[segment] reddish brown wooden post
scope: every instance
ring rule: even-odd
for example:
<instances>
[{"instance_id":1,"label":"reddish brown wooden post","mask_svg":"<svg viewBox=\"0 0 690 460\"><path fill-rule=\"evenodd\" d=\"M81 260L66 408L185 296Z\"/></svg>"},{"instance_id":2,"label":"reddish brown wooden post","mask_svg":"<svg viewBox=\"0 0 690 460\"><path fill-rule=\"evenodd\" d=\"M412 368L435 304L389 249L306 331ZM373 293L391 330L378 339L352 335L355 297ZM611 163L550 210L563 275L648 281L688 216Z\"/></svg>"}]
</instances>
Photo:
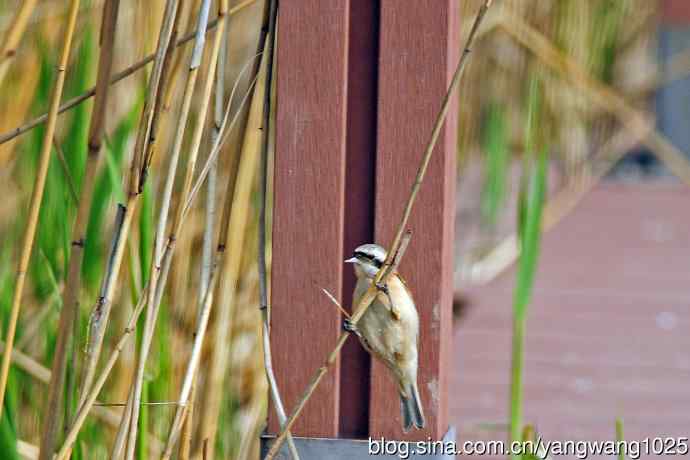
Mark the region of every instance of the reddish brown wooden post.
<instances>
[{"instance_id":1,"label":"reddish brown wooden post","mask_svg":"<svg viewBox=\"0 0 690 460\"><path fill-rule=\"evenodd\" d=\"M315 370L320 367L328 351L334 347L341 330L341 321L335 307L322 292L323 287L340 299L342 281L345 157L348 8L348 0L300 0L280 2L278 25L276 132L272 274L272 330L271 337L275 371L288 413L293 409ZM329 372L313 396L293 431L294 435L316 437L337 437L339 428L339 372L337 368ZM271 432L276 433L277 423L271 413Z\"/></svg>"},{"instance_id":2,"label":"reddish brown wooden post","mask_svg":"<svg viewBox=\"0 0 690 460\"><path fill-rule=\"evenodd\" d=\"M272 276L272 346L275 370L288 412L292 411L311 377L333 347L340 332L340 315L320 289L326 288L346 305L350 305L354 277L343 261L357 245L372 241L390 244L458 56L458 8L456 0L418 0L410 3L391 0L282 0L279 10L277 61L277 97ZM451 327L453 217L454 213L456 107L451 107L447 127L442 134L409 224L415 235L401 268L413 291L422 317L419 383L429 427L412 437L442 439L448 428L447 403L447 367ZM329 371L292 431L297 436L355 438L385 436L391 439L407 439L400 430L400 411L396 388L382 366L373 363L352 337L335 368ZM269 433L277 433L277 423L272 412Z\"/></svg>"},{"instance_id":3,"label":"reddish brown wooden post","mask_svg":"<svg viewBox=\"0 0 690 460\"><path fill-rule=\"evenodd\" d=\"M454 0L422 0L402 3L395 0L381 0L378 108L378 144L376 170L375 240L387 245L392 240L437 114L459 57L458 22L458 2ZM420 314L420 374L418 380L427 419L427 430L410 434L417 439L441 439L448 429L448 369L452 320L453 227L456 161L456 107L451 107L446 125L437 145L409 223L414 236L399 270L411 286ZM373 365L370 414L370 433L372 437L385 436L392 439L405 439L400 427L399 402L394 385L381 364Z\"/></svg>"},{"instance_id":4,"label":"reddish brown wooden post","mask_svg":"<svg viewBox=\"0 0 690 460\"><path fill-rule=\"evenodd\" d=\"M678 24L687 25L690 21L690 2L687 0L663 0L661 4L661 15L664 22L668 24Z\"/></svg>"}]
</instances>

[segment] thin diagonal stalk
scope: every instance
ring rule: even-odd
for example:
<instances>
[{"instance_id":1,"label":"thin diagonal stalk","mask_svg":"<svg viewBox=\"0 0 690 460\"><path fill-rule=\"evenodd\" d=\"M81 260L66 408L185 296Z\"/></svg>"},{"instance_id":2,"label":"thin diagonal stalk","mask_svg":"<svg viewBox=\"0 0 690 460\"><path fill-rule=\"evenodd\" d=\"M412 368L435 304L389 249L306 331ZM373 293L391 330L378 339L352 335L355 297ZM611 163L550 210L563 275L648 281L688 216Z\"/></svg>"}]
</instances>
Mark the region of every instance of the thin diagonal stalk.
<instances>
[{"instance_id":1,"label":"thin diagonal stalk","mask_svg":"<svg viewBox=\"0 0 690 460\"><path fill-rule=\"evenodd\" d=\"M199 362L203 340L207 326L213 300L213 294L218 276L218 270L214 270L209 281L208 289L206 291L198 324L191 356L188 365L188 369L181 392L177 410L175 416L162 458L169 459L172 454L172 450L178 437L184 416L186 412L186 402L191 392L192 382L194 378L194 374Z\"/></svg>"},{"instance_id":2,"label":"thin diagonal stalk","mask_svg":"<svg viewBox=\"0 0 690 460\"><path fill-rule=\"evenodd\" d=\"M122 335L116 345L99 376L86 392L84 398L84 402L80 405L74 421L68 431L62 446L56 456L55 460L64 460L68 454L74 442L97 398L135 327L140 315L144 308L150 285L150 279L142 291L139 301L128 322ZM234 126L243 107L252 91L256 78L250 83L250 87L244 96L232 120L228 123L231 105L228 103L221 129L222 134L220 138L215 144L187 199L180 224L181 226L188 215L188 211L207 176L211 164L215 159L227 140L231 131ZM168 259L172 254L173 246L167 245L161 261L164 267ZM237 81L230 99L230 102L237 86ZM238 76L238 81L243 76L244 70ZM158 276L154 272L151 276ZM179 233L180 228L175 231Z\"/></svg>"},{"instance_id":3,"label":"thin diagonal stalk","mask_svg":"<svg viewBox=\"0 0 690 460\"><path fill-rule=\"evenodd\" d=\"M229 206L232 210L229 217L230 223L221 227L223 229L233 227L233 233L222 230L219 236L214 265L219 268L214 269L211 277L212 281L204 295L204 302L195 335L191 358L188 363L178 401L178 405L164 450L163 459L169 459L180 434L192 385L198 366L199 357L206 335L209 317L213 302L216 280L222 276L219 286L232 283L237 277L249 205L251 188L257 163L257 149L253 149L259 134L261 112L265 82L266 54L261 59L261 66L256 89L253 94L248 124L242 151L242 155L235 185L235 192L232 196L233 204ZM213 436L202 431L202 439L208 439L212 459ZM233 267L227 267L225 256L228 252L232 254L232 259L227 259ZM226 191L225 197L226 205L231 195ZM221 324L223 319L219 317L215 322ZM227 337L227 328L221 332ZM210 409L205 406L203 413Z\"/></svg>"},{"instance_id":4,"label":"thin diagonal stalk","mask_svg":"<svg viewBox=\"0 0 690 460\"><path fill-rule=\"evenodd\" d=\"M225 195L226 204L225 209L232 208L229 216L222 216L230 221L230 225L224 225L219 236L215 259L215 266L220 267L212 271L211 282L204 296L204 303L196 331L192 351L192 356L189 361L180 393L177 410L175 414L163 455L164 460L170 457L181 430L192 385L198 366L199 358L206 334L210 312L213 305L215 280L222 275L221 284L228 282L227 267L225 263L226 252L230 252L233 256L234 263L238 268L232 269L234 274L239 268L240 256L244 238L244 229L247 219L249 203L249 197L254 176L253 172L256 166L256 153L249 148L255 141L260 123L260 113L265 81L261 76L265 74L266 56L262 56L262 69L257 77L258 81L256 89L253 94L248 126L235 187L235 193L231 196L234 203L231 207L226 205L231 195L227 189ZM201 438L209 440L209 447L212 451L213 439L204 432ZM230 227L234 228L232 234L226 230ZM223 318L218 318L215 322L220 323ZM207 406L203 412L209 411Z\"/></svg>"},{"instance_id":5,"label":"thin diagonal stalk","mask_svg":"<svg viewBox=\"0 0 690 460\"><path fill-rule=\"evenodd\" d=\"M161 257L174 182L190 109L205 45L205 31L212 0L204 0L199 11L197 27L197 35L194 41L194 49L192 53L182 105L170 159L170 163L164 189L154 247L154 254L151 259L153 266L151 270L159 272L161 268ZM149 290L146 311L146 318L137 367L132 388L133 396L130 400L131 404L130 410L132 414L129 421L129 438L127 444L127 452L125 458L129 460L134 458L134 447L136 446L140 404L146 366L146 362L151 345L158 315L159 304L155 302L158 276L151 276L152 286ZM146 158L144 162L149 163Z\"/></svg>"},{"instance_id":6,"label":"thin diagonal stalk","mask_svg":"<svg viewBox=\"0 0 690 460\"><path fill-rule=\"evenodd\" d=\"M281 427L285 425L287 417L273 369L270 341L270 308L268 295L267 266L266 260L267 238L267 219L266 215L268 182L268 161L271 127L271 109L274 55L277 16L278 0L271 0L268 43L267 47L268 61L266 74L267 86L264 96L263 121L260 173L260 204L258 234L258 251L257 258L259 286L260 307L262 322L262 331L264 369L269 386L271 399ZM299 455L291 434L289 432L287 438L288 448L293 459L299 460Z\"/></svg>"},{"instance_id":7,"label":"thin diagonal stalk","mask_svg":"<svg viewBox=\"0 0 690 460\"><path fill-rule=\"evenodd\" d=\"M205 293L208 289L212 272L214 256L213 249L213 242L216 217L217 165L217 160L212 162L207 181L204 234L203 239L201 268L198 298L197 324L203 309L203 302ZM220 130L223 116L225 69L229 36L227 26L223 35L216 76L214 107L214 119L211 137L213 143L217 142L220 136ZM197 374L194 374L188 407L180 442L179 460L189 460L192 447L192 439L194 427L194 410L196 402ZM229 16L224 20L229 22Z\"/></svg>"},{"instance_id":8,"label":"thin diagonal stalk","mask_svg":"<svg viewBox=\"0 0 690 460\"><path fill-rule=\"evenodd\" d=\"M162 74L165 76L166 80L162 90L158 92L156 103L158 110L154 113L151 130L152 136L146 155L148 164L151 158L155 155L157 148L155 137L159 124L168 112L165 101L170 99L174 89L177 73L174 68L171 68L176 47L168 46L164 60L162 69ZM128 396L127 402L113 445L110 458L117 459L121 458L129 430L132 412L133 391ZM184 10L185 0L180 0L175 18L170 41L175 44L179 32L179 28ZM151 260L154 265L156 260Z\"/></svg>"},{"instance_id":9,"label":"thin diagonal stalk","mask_svg":"<svg viewBox=\"0 0 690 460\"><path fill-rule=\"evenodd\" d=\"M459 83L469 55L476 32L493 0L485 0L479 10L469 35L462 55L459 61L448 90L444 98L423 156L394 239L390 247L386 261L369 288L357 303L351 318L351 322L356 325L376 296L377 285L385 284L389 275L394 271L396 259L402 259L398 254L403 238L408 220L423 180L450 105L451 97ZM331 365L334 363L340 351L350 334L346 330L340 337L334 349L328 356L321 368L315 374L296 407L291 414L281 432L272 444L264 460L274 459L286 437L286 433L292 426Z\"/></svg>"},{"instance_id":10,"label":"thin diagonal stalk","mask_svg":"<svg viewBox=\"0 0 690 460\"><path fill-rule=\"evenodd\" d=\"M156 107L157 96L161 83L165 58L169 46L178 5L178 0L167 0L159 36L153 70L149 79L147 94L141 118L134 151L129 173L129 182L127 203L124 208L124 214L119 234L112 249L108 269L105 274L101 288L101 293L94 307L90 318L86 360L80 391L80 397L78 407L82 406L93 382L105 335L117 278L119 273L125 246L132 220L138 201L142 186L141 177L146 177L143 161L144 154L147 150L147 144L151 136L150 130Z\"/></svg>"},{"instance_id":11,"label":"thin diagonal stalk","mask_svg":"<svg viewBox=\"0 0 690 460\"><path fill-rule=\"evenodd\" d=\"M209 455L213 457L214 443L210 440L215 432L218 415L219 393L223 371L222 364L224 358L221 354L227 355L227 350L214 347L210 358L211 366L207 373L203 404L204 410L199 411L200 415L200 427L201 439L208 439ZM232 206L234 201L235 185L239 168L242 146L238 148L232 148L229 157L228 169L230 172L225 190L225 201L220 222L220 243L224 242L227 235ZM257 43L257 54L262 54L266 48L270 19L270 1L264 1L262 25ZM221 304L221 310L218 314L219 320L214 322L216 341L220 340L224 336L230 320L229 313L225 312L226 304ZM247 133L247 126L251 110L242 115L238 132ZM264 59L255 62L252 74L257 75Z\"/></svg>"},{"instance_id":12,"label":"thin diagonal stalk","mask_svg":"<svg viewBox=\"0 0 690 460\"><path fill-rule=\"evenodd\" d=\"M17 48L26 29L29 20L38 0L25 0L22 3L11 25L3 39L3 44L0 50L0 87L9 68L12 58L16 55Z\"/></svg>"},{"instance_id":13,"label":"thin diagonal stalk","mask_svg":"<svg viewBox=\"0 0 690 460\"><path fill-rule=\"evenodd\" d=\"M12 353L12 360L15 365L32 377L44 384L49 384L51 377L51 370L38 362L33 358L20 351L15 347ZM95 401L93 413L95 417L107 425L114 429L118 427L121 417L117 412L110 408L111 404ZM160 455L163 447L161 441L152 433L148 433L153 441L150 448L152 455ZM4 350L4 343L0 340L0 351Z\"/></svg>"},{"instance_id":14,"label":"thin diagonal stalk","mask_svg":"<svg viewBox=\"0 0 690 460\"><path fill-rule=\"evenodd\" d=\"M160 286L154 283L149 295L146 320L136 377L134 384L134 393L130 426L127 459L133 459L136 441L140 402L145 367L154 333L161 299L169 271L169 263L164 269L160 277ZM227 11L227 1L221 1L218 16L221 20L217 29L212 51L207 79L202 98L202 104L188 159L185 181L180 196L186 197L191 186L193 173L202 135L212 87L218 54L225 23L222 19ZM187 102L186 113L182 113L176 140L181 140L171 158L170 172L166 184L166 191L169 195L164 196L153 260L157 259L162 251L163 240L172 193L172 188L181 142L185 129L189 107ZM211 4L211 0L204 0L200 10L197 30L199 30L191 58L189 79L192 83L187 85L188 95L190 102L205 46L205 31ZM179 228L182 206L180 201L173 228ZM168 245L174 245L178 235L172 231L168 238ZM156 261L154 269L161 271L160 261Z\"/></svg>"},{"instance_id":15,"label":"thin diagonal stalk","mask_svg":"<svg viewBox=\"0 0 690 460\"><path fill-rule=\"evenodd\" d=\"M47 113L38 116L20 126L0 135L0 144L7 142L45 122L48 117ZM120 81L128 77L152 62L156 58L156 53L152 53L139 61L120 71L113 75L110 81L111 85ZM95 95L95 86L82 94L71 99L59 106L58 115L77 106ZM228 11L228 15L232 16L258 0L245 0L233 7ZM175 48L181 46L195 38L196 30L185 35L174 43ZM218 25L218 20L215 19L209 22L206 32L207 33Z\"/></svg>"},{"instance_id":16,"label":"thin diagonal stalk","mask_svg":"<svg viewBox=\"0 0 690 460\"><path fill-rule=\"evenodd\" d=\"M2 365L0 372L0 418L3 414L4 399L17 325L24 285L34 243L41 203L45 186L52 147L52 143L57 121L57 113L66 77L66 69L69 59L79 5L79 0L71 0L70 8L63 38L63 46L59 62L56 71L55 83L53 89L45 134L43 139L36 179L32 195L27 222L17 274L7 334L5 340L6 346L3 354Z\"/></svg>"},{"instance_id":17,"label":"thin diagonal stalk","mask_svg":"<svg viewBox=\"0 0 690 460\"><path fill-rule=\"evenodd\" d=\"M95 101L92 113L88 141L88 151L78 208L73 231L67 281L64 289L63 306L60 315L57 341L55 347L52 370L41 440L40 460L47 460L52 458L56 434L61 421L60 410L64 392L64 383L70 344L73 340L73 325L78 322L79 298L81 283L81 267L86 231L91 205L105 122L108 94L110 88L109 81L112 70L115 35L120 0L107 0L104 6L100 40L101 50L99 58Z\"/></svg>"}]
</instances>

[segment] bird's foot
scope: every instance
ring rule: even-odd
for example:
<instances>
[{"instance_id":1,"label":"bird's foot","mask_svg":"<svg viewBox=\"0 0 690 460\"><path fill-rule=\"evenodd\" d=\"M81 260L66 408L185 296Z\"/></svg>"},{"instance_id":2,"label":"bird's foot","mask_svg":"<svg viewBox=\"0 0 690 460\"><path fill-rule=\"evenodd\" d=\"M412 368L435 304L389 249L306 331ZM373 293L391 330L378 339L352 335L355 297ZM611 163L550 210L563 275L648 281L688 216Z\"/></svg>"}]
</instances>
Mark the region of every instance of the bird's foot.
<instances>
[{"instance_id":1,"label":"bird's foot","mask_svg":"<svg viewBox=\"0 0 690 460\"><path fill-rule=\"evenodd\" d=\"M343 330L347 332L357 334L357 329L356 325L352 322L350 318L345 318L343 321L342 326Z\"/></svg>"},{"instance_id":2,"label":"bird's foot","mask_svg":"<svg viewBox=\"0 0 690 460\"><path fill-rule=\"evenodd\" d=\"M377 282L376 285L377 290L384 293L386 296L390 296L390 292L387 284L386 284L382 282Z\"/></svg>"}]
</instances>

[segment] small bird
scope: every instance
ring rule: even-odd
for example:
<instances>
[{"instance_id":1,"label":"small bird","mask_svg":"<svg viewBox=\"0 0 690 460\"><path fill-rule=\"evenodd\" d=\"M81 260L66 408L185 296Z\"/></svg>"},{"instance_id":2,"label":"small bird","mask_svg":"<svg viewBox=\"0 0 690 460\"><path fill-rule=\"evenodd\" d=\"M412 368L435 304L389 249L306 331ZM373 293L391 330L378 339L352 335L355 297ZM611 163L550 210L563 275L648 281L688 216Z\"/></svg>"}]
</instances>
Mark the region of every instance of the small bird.
<instances>
[{"instance_id":1,"label":"small bird","mask_svg":"<svg viewBox=\"0 0 690 460\"><path fill-rule=\"evenodd\" d=\"M344 323L345 329L356 334L367 351L383 362L392 373L397 383L400 396L403 430L407 433L413 426L420 430L426 425L417 383L419 318L415 303L407 286L399 273L395 272L389 276L385 286L380 287L375 299L355 326L347 319ZM376 244L365 244L356 248L352 257L344 262L354 264L354 270L357 277L357 281L352 300L356 303L368 289L385 261L387 254L384 248Z\"/></svg>"}]
</instances>

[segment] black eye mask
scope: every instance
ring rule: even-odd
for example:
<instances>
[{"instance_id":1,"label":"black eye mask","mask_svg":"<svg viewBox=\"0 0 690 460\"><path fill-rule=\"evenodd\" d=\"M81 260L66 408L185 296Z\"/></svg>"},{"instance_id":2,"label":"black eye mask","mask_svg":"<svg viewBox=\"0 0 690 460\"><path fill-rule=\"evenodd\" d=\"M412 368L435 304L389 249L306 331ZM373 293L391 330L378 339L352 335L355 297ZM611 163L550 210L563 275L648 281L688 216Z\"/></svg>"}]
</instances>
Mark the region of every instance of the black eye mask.
<instances>
[{"instance_id":1,"label":"black eye mask","mask_svg":"<svg viewBox=\"0 0 690 460\"><path fill-rule=\"evenodd\" d=\"M378 268L381 268L382 264L383 263L379 260L374 258L370 255L360 251L355 251L353 255L359 259L365 259L365 260L370 262Z\"/></svg>"}]
</instances>

